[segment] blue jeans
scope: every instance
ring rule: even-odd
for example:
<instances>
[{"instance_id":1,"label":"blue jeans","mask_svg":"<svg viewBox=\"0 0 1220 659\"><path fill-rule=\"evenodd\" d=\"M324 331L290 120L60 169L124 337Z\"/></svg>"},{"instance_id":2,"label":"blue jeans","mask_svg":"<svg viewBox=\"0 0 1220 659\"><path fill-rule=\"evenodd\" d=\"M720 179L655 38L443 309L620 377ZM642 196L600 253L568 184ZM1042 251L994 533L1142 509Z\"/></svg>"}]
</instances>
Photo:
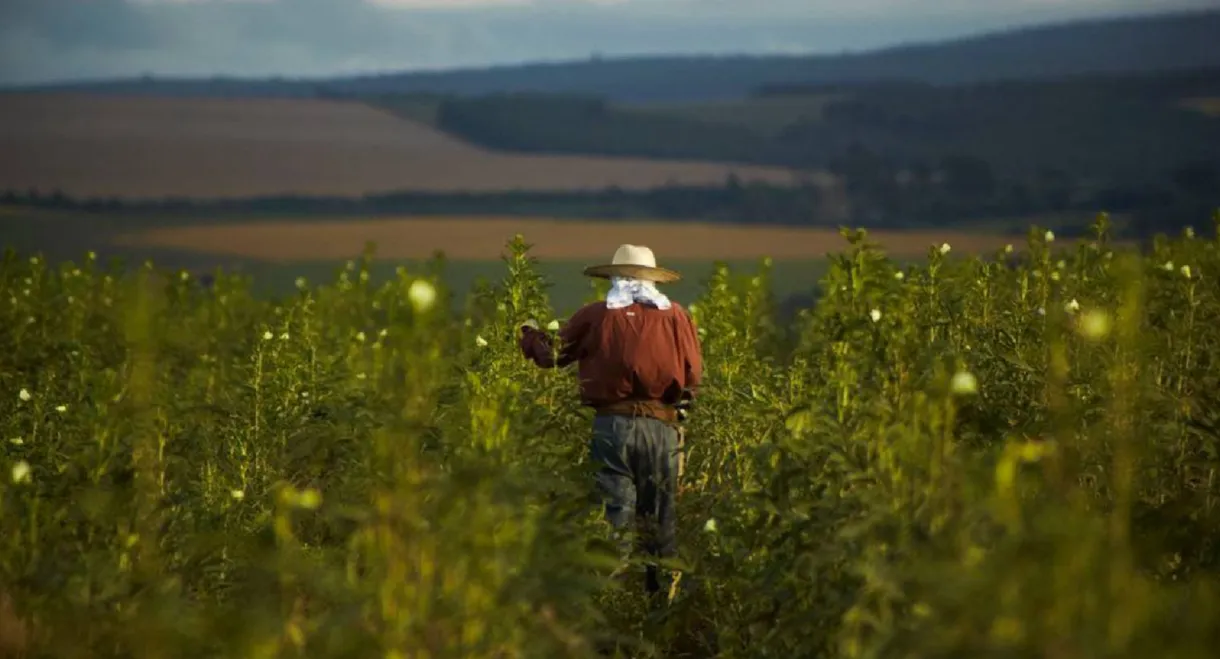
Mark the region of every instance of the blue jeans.
<instances>
[{"instance_id":1,"label":"blue jeans","mask_svg":"<svg viewBox=\"0 0 1220 659\"><path fill-rule=\"evenodd\" d=\"M626 557L634 548L632 529L633 522L640 521L645 528L640 545L651 556L659 559L676 558L676 496L679 456L679 438L677 428L659 420L640 416L598 416L594 418L590 457L598 467L596 478L597 488L604 501L606 519L616 531L620 540L619 548ZM648 566L646 585L650 592L668 590L670 575L651 562Z\"/></svg>"}]
</instances>

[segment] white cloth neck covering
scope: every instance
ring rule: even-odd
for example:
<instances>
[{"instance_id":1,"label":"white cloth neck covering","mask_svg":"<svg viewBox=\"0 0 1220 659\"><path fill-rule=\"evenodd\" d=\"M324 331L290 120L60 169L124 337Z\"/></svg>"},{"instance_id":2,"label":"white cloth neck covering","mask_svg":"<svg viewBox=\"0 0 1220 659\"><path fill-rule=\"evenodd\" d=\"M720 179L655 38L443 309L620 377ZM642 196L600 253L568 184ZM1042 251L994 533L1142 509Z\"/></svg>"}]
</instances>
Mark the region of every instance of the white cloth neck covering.
<instances>
[{"instance_id":1,"label":"white cloth neck covering","mask_svg":"<svg viewBox=\"0 0 1220 659\"><path fill-rule=\"evenodd\" d=\"M654 282L628 278L615 277L611 278L611 287L606 298L606 304L608 309L617 309L626 307L636 302L649 303L660 309L669 309L671 305L670 300L657 289Z\"/></svg>"}]
</instances>

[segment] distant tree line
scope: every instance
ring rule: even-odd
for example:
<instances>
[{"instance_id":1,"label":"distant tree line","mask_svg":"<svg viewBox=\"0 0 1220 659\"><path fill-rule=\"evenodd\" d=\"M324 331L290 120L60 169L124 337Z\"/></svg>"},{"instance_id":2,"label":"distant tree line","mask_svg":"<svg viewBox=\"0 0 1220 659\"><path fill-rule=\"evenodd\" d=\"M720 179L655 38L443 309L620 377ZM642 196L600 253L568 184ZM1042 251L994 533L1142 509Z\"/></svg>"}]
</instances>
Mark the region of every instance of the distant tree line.
<instances>
[{"instance_id":1,"label":"distant tree line","mask_svg":"<svg viewBox=\"0 0 1220 659\"><path fill-rule=\"evenodd\" d=\"M130 218L231 214L257 214L299 217L349 215L498 215L600 219L642 219L758 224L809 225L818 223L817 209L822 193L816 186L777 186L761 183L742 183L730 176L723 185L705 186L667 186L646 190L626 190L615 187L592 191L514 191L479 193L396 192L347 197L333 196L283 195L232 199L198 199L176 198L129 200L110 197L75 198L58 191L7 191L0 194L0 204L101 213L121 212Z\"/></svg>"},{"instance_id":2,"label":"distant tree line","mask_svg":"<svg viewBox=\"0 0 1220 659\"><path fill-rule=\"evenodd\" d=\"M923 225L983 218L1018 217L1096 209L1132 215L1135 223L1153 231L1181 215L1187 220L1220 205L1220 160L1203 159L1186 162L1144 182L1105 183L1074 175L1066 169L1049 166L1041 168L1028 182L1000 179L988 162L972 156L946 156L930 167L921 163L905 167L858 146L831 162L829 169L843 180L855 221L886 226L910 222Z\"/></svg>"},{"instance_id":3,"label":"distant tree line","mask_svg":"<svg viewBox=\"0 0 1220 659\"><path fill-rule=\"evenodd\" d=\"M1102 210L1131 217L1128 234L1135 238L1196 223L1220 206L1220 165L1208 162L1187 163L1170 172L1171 184L1088 189L1061 171L1048 170L1040 187L1000 184L983 162L966 158L948 158L933 169L898 169L865 150L856 150L832 164L831 169L843 178L850 216L830 218L822 214L825 190L814 185L780 186L758 182L744 183L732 176L718 186L668 186L645 190L626 190L463 193L402 192L351 197L287 196L207 200L173 198L135 201L112 198L74 198L57 191L10 191L0 194L0 204L101 213L122 212L125 219L159 222L172 218L229 215L292 217L297 218L372 215L496 215L601 219L637 219L804 226L835 226L846 223L879 228L907 229L967 224L988 218L1017 218L1056 214L1089 214ZM1055 227L1067 236L1085 227L1074 224Z\"/></svg>"}]
</instances>

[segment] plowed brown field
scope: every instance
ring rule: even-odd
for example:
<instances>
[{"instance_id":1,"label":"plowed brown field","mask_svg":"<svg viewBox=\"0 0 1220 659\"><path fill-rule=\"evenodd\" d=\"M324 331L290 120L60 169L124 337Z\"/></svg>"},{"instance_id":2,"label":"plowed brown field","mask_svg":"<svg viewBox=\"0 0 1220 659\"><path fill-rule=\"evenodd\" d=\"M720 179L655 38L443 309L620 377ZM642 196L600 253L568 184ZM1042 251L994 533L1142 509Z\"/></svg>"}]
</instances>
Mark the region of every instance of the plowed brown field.
<instances>
[{"instance_id":1,"label":"plowed brown field","mask_svg":"<svg viewBox=\"0 0 1220 659\"><path fill-rule=\"evenodd\" d=\"M240 223L155 229L116 237L119 245L164 248L281 262L344 259L360 255L367 241L376 242L378 257L405 259L426 258L436 250L443 250L449 258L463 260L498 259L507 241L520 232L533 247L531 254L544 259L606 259L620 243L646 244L656 250L659 259L682 260L775 258L780 259L819 258L847 247L846 241L834 230L791 228L636 222L582 222L544 219L439 217L374 220ZM1020 248L1022 237L949 230L908 232L880 231L869 234L894 257L923 256L931 245L949 242L956 253L999 249L1009 242Z\"/></svg>"},{"instance_id":2,"label":"plowed brown field","mask_svg":"<svg viewBox=\"0 0 1220 659\"><path fill-rule=\"evenodd\" d=\"M355 195L399 190L456 191L600 189L615 185L629 190L667 184L717 184L734 172L742 179L789 183L795 174L779 168L623 158L501 154L480 149L424 125L359 103L305 100L132 98L58 94L28 94L0 96L0 190L58 189L71 196L227 198L284 194L321 195Z\"/></svg>"}]
</instances>

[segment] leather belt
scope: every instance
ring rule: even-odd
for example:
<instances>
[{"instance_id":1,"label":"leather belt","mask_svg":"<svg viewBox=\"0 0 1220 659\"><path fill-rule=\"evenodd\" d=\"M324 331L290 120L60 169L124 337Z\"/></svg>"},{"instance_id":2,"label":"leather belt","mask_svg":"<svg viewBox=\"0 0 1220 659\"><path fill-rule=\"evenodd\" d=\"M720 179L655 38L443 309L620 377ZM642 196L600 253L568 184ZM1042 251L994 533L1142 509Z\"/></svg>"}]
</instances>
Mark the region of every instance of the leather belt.
<instances>
[{"instance_id":1,"label":"leather belt","mask_svg":"<svg viewBox=\"0 0 1220 659\"><path fill-rule=\"evenodd\" d=\"M675 424L679 421L677 410L673 406L667 405L659 401L641 400L625 400L617 402L594 406L595 411L598 416L619 416L646 417L656 419L666 423Z\"/></svg>"}]
</instances>

